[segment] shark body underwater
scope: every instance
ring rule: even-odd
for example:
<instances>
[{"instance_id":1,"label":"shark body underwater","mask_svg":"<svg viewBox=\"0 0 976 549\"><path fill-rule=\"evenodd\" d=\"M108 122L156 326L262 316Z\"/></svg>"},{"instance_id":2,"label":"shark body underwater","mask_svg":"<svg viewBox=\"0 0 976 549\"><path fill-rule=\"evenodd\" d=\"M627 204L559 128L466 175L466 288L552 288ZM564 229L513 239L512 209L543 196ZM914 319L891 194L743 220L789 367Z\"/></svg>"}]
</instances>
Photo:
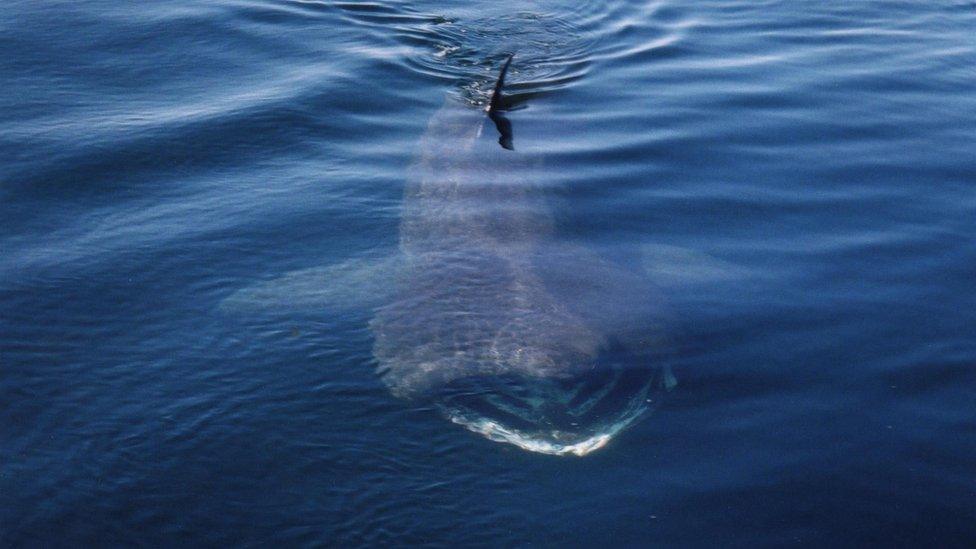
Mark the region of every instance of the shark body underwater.
<instances>
[{"instance_id":1,"label":"shark body underwater","mask_svg":"<svg viewBox=\"0 0 976 549\"><path fill-rule=\"evenodd\" d=\"M582 247L561 243L554 238L555 220L542 190L526 180L525 158L514 152L511 124L504 114L503 88L512 56L506 57L485 114L450 100L431 118L405 192L400 230L400 257L393 301L379 308L371 326L375 336L374 352L383 379L394 395L408 399L429 400L452 421L489 438L539 453L582 456L604 446L614 435L638 419L663 387L669 389L675 382L668 369L657 364L663 340L658 328L660 302L641 277L617 266ZM499 130L501 148L481 136L488 118Z\"/></svg>"},{"instance_id":2,"label":"shark body underwater","mask_svg":"<svg viewBox=\"0 0 976 549\"><path fill-rule=\"evenodd\" d=\"M437 409L450 420L492 440L544 454L582 456L605 446L613 437L636 421L677 383L666 363L668 339L663 330L662 302L647 270L669 275L667 265L686 265L676 272L683 281L695 270L709 280L722 268L711 261L687 261L693 256L676 248L660 247L642 269L627 269L587 248L557 237L555 217L544 186L532 181L540 166L530 154L516 152L502 94L512 56L503 63L487 109L475 109L449 97L429 122L405 188L397 252L376 257L360 257L324 267L305 269L235 292L221 304L227 310L272 312L297 308L359 309L368 303L376 313L370 323L374 338L373 352L380 376L393 395ZM494 122L500 136L497 144L483 134L488 121Z\"/></svg>"}]
</instances>

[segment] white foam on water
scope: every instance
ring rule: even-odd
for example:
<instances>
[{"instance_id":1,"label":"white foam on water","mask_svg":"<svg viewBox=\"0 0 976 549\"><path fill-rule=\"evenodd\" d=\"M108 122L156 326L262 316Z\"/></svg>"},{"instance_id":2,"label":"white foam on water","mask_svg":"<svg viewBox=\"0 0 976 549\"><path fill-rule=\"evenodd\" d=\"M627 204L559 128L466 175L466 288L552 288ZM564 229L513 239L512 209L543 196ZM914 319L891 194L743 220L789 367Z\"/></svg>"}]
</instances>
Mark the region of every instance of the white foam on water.
<instances>
[{"instance_id":1,"label":"white foam on water","mask_svg":"<svg viewBox=\"0 0 976 549\"><path fill-rule=\"evenodd\" d=\"M457 412L448 412L448 417L451 421L464 427L473 432L480 434L493 441L511 444L528 451L551 455L574 455L582 457L603 447L609 442L611 438L634 422L644 410L640 409L611 425L603 432L573 443L564 443L543 438L545 435L530 435L508 427L487 418L470 419ZM553 435L554 439L558 434L554 431Z\"/></svg>"}]
</instances>

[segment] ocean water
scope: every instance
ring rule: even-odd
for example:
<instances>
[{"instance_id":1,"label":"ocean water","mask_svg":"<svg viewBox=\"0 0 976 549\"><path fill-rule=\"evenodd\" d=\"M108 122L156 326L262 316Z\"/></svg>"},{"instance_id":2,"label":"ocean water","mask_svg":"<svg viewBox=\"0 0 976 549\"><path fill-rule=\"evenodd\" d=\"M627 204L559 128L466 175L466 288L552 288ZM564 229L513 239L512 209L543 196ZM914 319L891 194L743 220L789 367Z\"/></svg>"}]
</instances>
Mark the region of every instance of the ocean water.
<instances>
[{"instance_id":1,"label":"ocean water","mask_svg":"<svg viewBox=\"0 0 976 549\"><path fill-rule=\"evenodd\" d=\"M972 1L663 1L533 0L525 2L242 0L87 1L7 0L0 15L0 524L0 546L451 545L502 546L974 546L976 538L976 6ZM500 150L491 124L477 140L516 188L534 188L548 204L554 245L572 243L643 271L662 313L654 322L661 357L677 383L635 422L586 456L552 456L490 440L451 422L430 402L397 398L378 370L374 298L390 286L365 258L385 257L399 246L404 197L434 116L445 106L474 115L485 105L502 59L515 52L506 92L515 150Z\"/></svg>"}]
</instances>

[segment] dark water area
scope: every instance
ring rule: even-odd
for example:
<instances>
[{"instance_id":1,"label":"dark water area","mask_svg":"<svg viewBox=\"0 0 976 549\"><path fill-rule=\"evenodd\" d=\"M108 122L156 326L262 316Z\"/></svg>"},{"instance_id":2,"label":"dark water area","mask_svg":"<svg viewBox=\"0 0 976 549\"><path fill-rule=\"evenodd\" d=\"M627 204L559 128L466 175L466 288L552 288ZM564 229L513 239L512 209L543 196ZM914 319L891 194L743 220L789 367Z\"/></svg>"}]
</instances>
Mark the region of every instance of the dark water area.
<instances>
[{"instance_id":1,"label":"dark water area","mask_svg":"<svg viewBox=\"0 0 976 549\"><path fill-rule=\"evenodd\" d=\"M11 0L0 13L0 485L0 546L233 545L770 546L973 546L976 542L976 6L972 1L571 2L564 0L517 2L238 0L156 2ZM546 455L488 439L454 424L429 402L398 398L377 371L374 297L389 285L363 265L398 250L405 191L435 114L445 106L474 114L486 104L499 64L515 51L506 90L515 151L502 151L490 125L477 139L513 185L538 190L550 206L553 245L574 244L645 274L660 306L661 356L677 382L647 414L584 457Z\"/></svg>"}]
</instances>

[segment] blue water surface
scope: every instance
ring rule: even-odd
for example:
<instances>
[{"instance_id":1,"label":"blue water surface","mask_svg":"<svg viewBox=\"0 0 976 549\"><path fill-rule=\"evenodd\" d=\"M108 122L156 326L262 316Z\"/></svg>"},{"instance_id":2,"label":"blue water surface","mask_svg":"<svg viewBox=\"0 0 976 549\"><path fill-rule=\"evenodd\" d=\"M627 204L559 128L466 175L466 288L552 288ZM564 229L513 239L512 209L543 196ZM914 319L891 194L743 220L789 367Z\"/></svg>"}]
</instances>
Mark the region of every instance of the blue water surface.
<instances>
[{"instance_id":1,"label":"blue water surface","mask_svg":"<svg viewBox=\"0 0 976 549\"><path fill-rule=\"evenodd\" d=\"M0 474L0 546L450 545L515 546L973 546L976 542L976 4L968 0L757 1L535 0L524 2L245 0L86 1L8 0L0 12ZM644 268L660 294L666 356L678 383L652 412L586 457L542 455L488 440L447 421L429 404L395 398L378 375L370 324L376 306L360 300L383 282L322 278L332 265L397 249L403 193L429 120L446 102L482 108L502 59L515 51L508 87L516 157L526 165L525 183L545 190L559 238Z\"/></svg>"}]
</instances>

